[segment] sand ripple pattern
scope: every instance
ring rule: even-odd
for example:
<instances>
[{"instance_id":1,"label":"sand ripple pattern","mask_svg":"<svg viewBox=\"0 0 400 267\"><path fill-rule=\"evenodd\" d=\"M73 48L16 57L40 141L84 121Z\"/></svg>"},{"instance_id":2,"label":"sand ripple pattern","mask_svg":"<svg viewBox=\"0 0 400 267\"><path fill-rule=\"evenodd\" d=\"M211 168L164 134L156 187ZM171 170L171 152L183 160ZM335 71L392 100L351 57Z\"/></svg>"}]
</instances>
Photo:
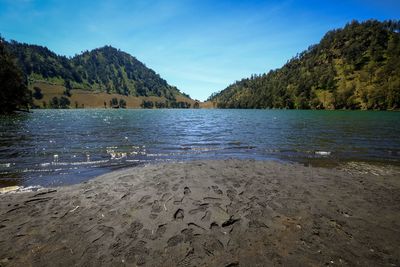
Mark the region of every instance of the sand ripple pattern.
<instances>
[{"instance_id":1,"label":"sand ripple pattern","mask_svg":"<svg viewBox=\"0 0 400 267\"><path fill-rule=\"evenodd\" d=\"M238 266L314 266L331 265L360 266L400 266L399 237L400 191L399 172L386 173L382 176L339 170L305 167L300 165L258 161L225 160L151 165L111 173L82 184L66 187L48 188L33 192L0 195L0 266Z\"/></svg>"}]
</instances>

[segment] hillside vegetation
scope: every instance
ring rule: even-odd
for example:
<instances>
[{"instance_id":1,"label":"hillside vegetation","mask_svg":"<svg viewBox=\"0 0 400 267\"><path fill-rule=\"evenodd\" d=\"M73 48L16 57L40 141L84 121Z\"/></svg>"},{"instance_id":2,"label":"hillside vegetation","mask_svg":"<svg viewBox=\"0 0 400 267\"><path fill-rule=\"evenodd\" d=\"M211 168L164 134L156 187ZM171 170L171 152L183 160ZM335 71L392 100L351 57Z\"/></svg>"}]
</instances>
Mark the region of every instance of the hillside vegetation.
<instances>
[{"instance_id":1,"label":"hillside vegetation","mask_svg":"<svg viewBox=\"0 0 400 267\"><path fill-rule=\"evenodd\" d=\"M11 54L7 51L4 40L0 37L0 114L4 114L13 112L20 109L27 109L31 101L31 96L28 90L26 80L22 72L15 63L13 58Z\"/></svg>"},{"instance_id":2,"label":"hillside vegetation","mask_svg":"<svg viewBox=\"0 0 400 267\"><path fill-rule=\"evenodd\" d=\"M220 108L276 108L299 109L376 109L383 110L400 108L400 21L390 21L380 22L373 19L362 23L355 21L348 24L342 29L329 31L322 39L319 44L311 46L306 50L290 60L281 68L262 75L256 75L236 82L220 92L212 95L208 100L215 103Z\"/></svg>"},{"instance_id":3,"label":"hillside vegetation","mask_svg":"<svg viewBox=\"0 0 400 267\"><path fill-rule=\"evenodd\" d=\"M72 96L72 92L84 94L86 103L93 107L103 107L103 103L107 102L111 95L118 95L119 100L128 98L142 101L140 107L144 105L147 98L155 99L159 101L152 101L155 108L156 103L164 103L159 107L169 107L173 108L180 107L189 108L193 102L189 96L181 92L175 87L170 85L156 73L147 67L133 56L112 47L108 46L84 52L71 58L58 55L46 48L41 46L21 43L15 41L5 42L9 52L15 56L17 64L26 75L30 88L33 92L35 106L54 108L58 106L47 101L43 102L43 96L53 96L58 98L56 102L64 101L65 105L60 107L83 107L83 103L74 105L71 101L75 102ZM97 105L98 99L91 102L91 96L105 95L104 101L100 101L101 105ZM60 86L64 88L63 93L59 94ZM127 107L114 104L109 106Z\"/></svg>"}]
</instances>

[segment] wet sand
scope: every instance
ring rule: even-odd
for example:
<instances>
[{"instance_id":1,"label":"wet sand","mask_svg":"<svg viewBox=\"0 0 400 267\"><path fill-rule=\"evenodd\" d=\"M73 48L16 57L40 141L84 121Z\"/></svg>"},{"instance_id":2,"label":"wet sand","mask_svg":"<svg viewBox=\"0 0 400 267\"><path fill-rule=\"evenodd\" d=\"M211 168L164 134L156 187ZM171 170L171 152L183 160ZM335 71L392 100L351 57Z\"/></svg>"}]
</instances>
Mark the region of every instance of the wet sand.
<instances>
[{"instance_id":1,"label":"wet sand","mask_svg":"<svg viewBox=\"0 0 400 267\"><path fill-rule=\"evenodd\" d=\"M226 266L310 266L333 265L360 266L400 266L400 170L395 167L378 167L367 164L351 163L335 169L308 167L298 164L283 164L274 162L243 160L222 160L150 165L114 172L77 185L55 188L47 188L34 192L0 194L0 266Z\"/></svg>"}]
</instances>

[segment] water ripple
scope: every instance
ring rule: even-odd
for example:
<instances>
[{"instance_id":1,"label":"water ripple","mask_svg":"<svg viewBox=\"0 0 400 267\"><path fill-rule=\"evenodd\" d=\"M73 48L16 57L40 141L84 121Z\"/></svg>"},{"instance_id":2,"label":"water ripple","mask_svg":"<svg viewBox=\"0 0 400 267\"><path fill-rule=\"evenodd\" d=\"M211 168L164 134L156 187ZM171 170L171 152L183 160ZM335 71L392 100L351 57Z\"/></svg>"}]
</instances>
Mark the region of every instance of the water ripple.
<instances>
[{"instance_id":1,"label":"water ripple","mask_svg":"<svg viewBox=\"0 0 400 267\"><path fill-rule=\"evenodd\" d=\"M84 181L94 176L119 168L133 166L147 162L176 160L238 158L306 160L315 158L361 160L381 160L391 162L400 162L400 113L392 112L354 112L255 110L102 110L37 110L30 114L0 117L0 187L2 182L9 184L13 181L20 185L52 185L67 184Z\"/></svg>"}]
</instances>

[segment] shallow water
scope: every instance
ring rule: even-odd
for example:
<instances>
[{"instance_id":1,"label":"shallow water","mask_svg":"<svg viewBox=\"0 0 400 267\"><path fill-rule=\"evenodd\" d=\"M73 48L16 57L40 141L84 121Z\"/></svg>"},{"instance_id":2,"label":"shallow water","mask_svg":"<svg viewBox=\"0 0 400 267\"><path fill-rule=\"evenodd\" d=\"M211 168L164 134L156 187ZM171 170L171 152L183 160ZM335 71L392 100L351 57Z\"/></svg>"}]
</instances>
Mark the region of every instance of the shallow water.
<instances>
[{"instance_id":1,"label":"shallow water","mask_svg":"<svg viewBox=\"0 0 400 267\"><path fill-rule=\"evenodd\" d=\"M331 111L259 110L100 110L36 110L32 113L15 116L0 116L0 186L15 185L39 185L50 186L77 183L118 168L137 165L148 162L176 160L239 158L270 159L306 162L317 160L329 162L348 160L377 161L395 164L400 163L400 112Z\"/></svg>"}]
</instances>

